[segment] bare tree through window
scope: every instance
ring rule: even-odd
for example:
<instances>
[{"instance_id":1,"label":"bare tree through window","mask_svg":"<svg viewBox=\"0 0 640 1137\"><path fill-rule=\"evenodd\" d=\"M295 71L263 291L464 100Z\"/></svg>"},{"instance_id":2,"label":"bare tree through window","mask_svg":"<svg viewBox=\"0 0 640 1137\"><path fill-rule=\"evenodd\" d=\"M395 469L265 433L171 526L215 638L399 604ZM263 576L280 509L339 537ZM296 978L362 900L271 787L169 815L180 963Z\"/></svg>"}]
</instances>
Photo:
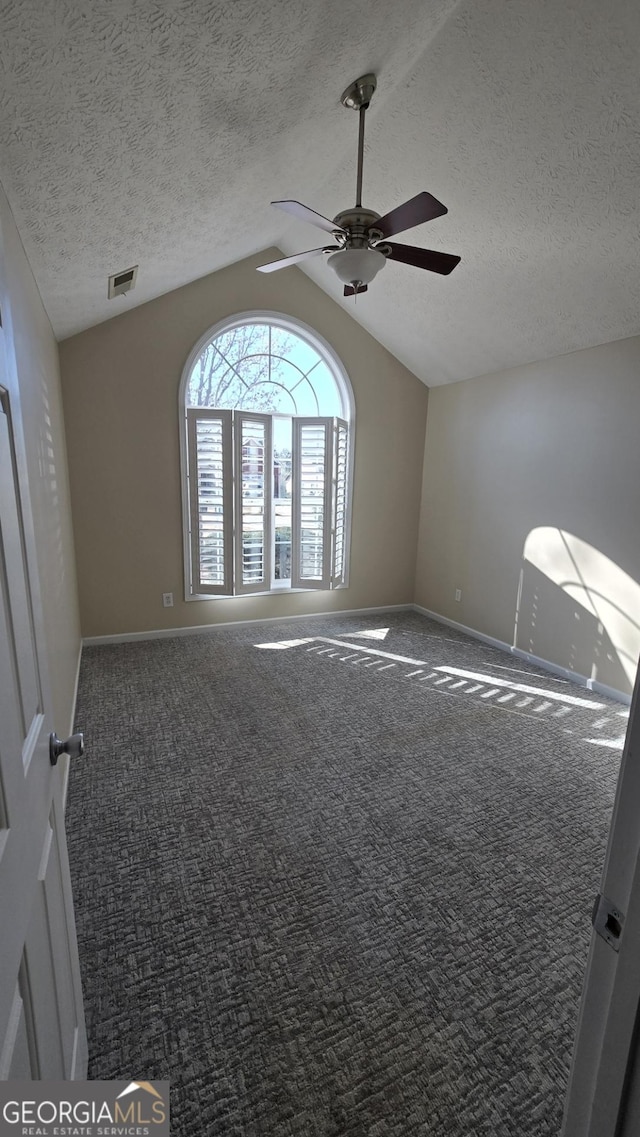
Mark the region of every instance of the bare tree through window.
<instances>
[{"instance_id":1,"label":"bare tree through window","mask_svg":"<svg viewBox=\"0 0 640 1137\"><path fill-rule=\"evenodd\" d=\"M280 409L281 393L274 381L269 326L246 324L232 329L207 345L193 366L189 382L188 402L192 406L249 409L270 414ZM280 351L294 352L296 339L288 335L285 341L278 344Z\"/></svg>"}]
</instances>

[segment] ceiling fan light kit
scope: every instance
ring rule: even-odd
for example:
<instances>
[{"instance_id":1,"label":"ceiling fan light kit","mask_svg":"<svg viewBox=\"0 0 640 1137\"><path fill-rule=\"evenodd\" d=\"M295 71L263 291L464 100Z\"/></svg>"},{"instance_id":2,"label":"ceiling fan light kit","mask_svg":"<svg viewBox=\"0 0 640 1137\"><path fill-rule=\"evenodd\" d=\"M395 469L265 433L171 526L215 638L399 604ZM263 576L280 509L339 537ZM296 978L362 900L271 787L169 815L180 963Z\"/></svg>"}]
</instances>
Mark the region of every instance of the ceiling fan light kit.
<instances>
[{"instance_id":1,"label":"ceiling fan light kit","mask_svg":"<svg viewBox=\"0 0 640 1137\"><path fill-rule=\"evenodd\" d=\"M304 220L332 234L336 244L303 252L257 267L260 272L272 272L323 254L330 254L327 261L343 284L345 296L355 296L367 290L369 284L385 265L387 258L447 276L459 262L461 257L418 247L386 242L387 238L447 213L447 208L430 194L424 191L383 216L361 205L365 115L376 87L376 76L370 73L354 81L342 94L341 101L344 106L359 111L359 131L355 207L338 213L332 221L299 202L292 200L275 201L270 203L300 220Z\"/></svg>"},{"instance_id":2,"label":"ceiling fan light kit","mask_svg":"<svg viewBox=\"0 0 640 1137\"><path fill-rule=\"evenodd\" d=\"M334 270L340 281L353 287L369 284L386 263L386 259L383 253L375 248L352 248L340 249L330 255L327 262Z\"/></svg>"}]
</instances>

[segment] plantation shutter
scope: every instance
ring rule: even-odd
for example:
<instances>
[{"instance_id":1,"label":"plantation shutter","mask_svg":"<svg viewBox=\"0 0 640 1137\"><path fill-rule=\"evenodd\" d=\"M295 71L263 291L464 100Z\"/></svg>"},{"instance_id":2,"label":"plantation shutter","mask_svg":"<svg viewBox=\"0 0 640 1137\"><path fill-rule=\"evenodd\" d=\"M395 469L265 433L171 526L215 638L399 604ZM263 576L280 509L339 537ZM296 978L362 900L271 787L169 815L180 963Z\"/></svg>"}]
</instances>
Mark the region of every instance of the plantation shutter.
<instances>
[{"instance_id":1,"label":"plantation shutter","mask_svg":"<svg viewBox=\"0 0 640 1137\"><path fill-rule=\"evenodd\" d=\"M271 578L273 462L272 451L272 417L268 415L251 412L235 411L234 417L235 515L235 593L263 592L271 588Z\"/></svg>"},{"instance_id":2,"label":"plantation shutter","mask_svg":"<svg viewBox=\"0 0 640 1137\"><path fill-rule=\"evenodd\" d=\"M205 595L230 595L233 590L233 524L232 411L190 408L187 410L189 499L190 515L190 540L192 571L192 593Z\"/></svg>"},{"instance_id":3,"label":"plantation shutter","mask_svg":"<svg viewBox=\"0 0 640 1137\"><path fill-rule=\"evenodd\" d=\"M190 595L235 595L270 591L274 568L272 415L248 411L187 408L187 456L191 569ZM347 486L349 431L346 421L329 417L294 417L291 483L291 584L293 588L328 589L345 586L347 551Z\"/></svg>"},{"instance_id":4,"label":"plantation shutter","mask_svg":"<svg viewBox=\"0 0 640 1137\"><path fill-rule=\"evenodd\" d=\"M345 584L346 574L346 517L348 461L348 425L343 419L335 419L334 424L334 466L333 489L333 542L331 587L339 587Z\"/></svg>"},{"instance_id":5,"label":"plantation shutter","mask_svg":"<svg viewBox=\"0 0 640 1137\"><path fill-rule=\"evenodd\" d=\"M293 418L292 547L292 586L298 588L327 589L331 587L331 549L333 442L333 418Z\"/></svg>"}]
</instances>

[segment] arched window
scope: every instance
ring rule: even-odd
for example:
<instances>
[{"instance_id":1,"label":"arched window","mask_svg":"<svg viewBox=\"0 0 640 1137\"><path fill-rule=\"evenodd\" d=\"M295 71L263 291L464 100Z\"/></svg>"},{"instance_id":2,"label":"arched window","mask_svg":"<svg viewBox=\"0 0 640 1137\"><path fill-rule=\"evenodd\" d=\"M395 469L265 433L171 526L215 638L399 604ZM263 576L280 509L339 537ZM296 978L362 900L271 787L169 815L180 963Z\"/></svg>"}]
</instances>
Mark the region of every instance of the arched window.
<instances>
[{"instance_id":1,"label":"arched window","mask_svg":"<svg viewBox=\"0 0 640 1137\"><path fill-rule=\"evenodd\" d=\"M294 588L327 589L347 586L349 508L352 459L353 397L348 377L334 352L314 331L288 317L265 312L241 314L214 327L195 345L184 368L180 389L181 432L187 596L191 598L275 591Z\"/></svg>"}]
</instances>

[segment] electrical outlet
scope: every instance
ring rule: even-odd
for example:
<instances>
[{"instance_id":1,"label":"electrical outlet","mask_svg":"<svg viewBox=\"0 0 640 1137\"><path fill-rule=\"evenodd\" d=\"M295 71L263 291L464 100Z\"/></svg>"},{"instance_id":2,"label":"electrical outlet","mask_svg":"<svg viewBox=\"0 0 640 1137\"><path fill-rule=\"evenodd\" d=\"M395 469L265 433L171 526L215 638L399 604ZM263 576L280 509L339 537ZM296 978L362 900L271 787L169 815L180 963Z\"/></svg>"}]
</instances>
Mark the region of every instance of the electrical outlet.
<instances>
[{"instance_id":1,"label":"electrical outlet","mask_svg":"<svg viewBox=\"0 0 640 1137\"><path fill-rule=\"evenodd\" d=\"M461 601L462 593L461 588L460 590L459 588L455 590L455 599L458 603L459 602Z\"/></svg>"},{"instance_id":2,"label":"electrical outlet","mask_svg":"<svg viewBox=\"0 0 640 1137\"><path fill-rule=\"evenodd\" d=\"M166 608L173 607L173 592L167 592L162 595L163 606Z\"/></svg>"}]
</instances>

